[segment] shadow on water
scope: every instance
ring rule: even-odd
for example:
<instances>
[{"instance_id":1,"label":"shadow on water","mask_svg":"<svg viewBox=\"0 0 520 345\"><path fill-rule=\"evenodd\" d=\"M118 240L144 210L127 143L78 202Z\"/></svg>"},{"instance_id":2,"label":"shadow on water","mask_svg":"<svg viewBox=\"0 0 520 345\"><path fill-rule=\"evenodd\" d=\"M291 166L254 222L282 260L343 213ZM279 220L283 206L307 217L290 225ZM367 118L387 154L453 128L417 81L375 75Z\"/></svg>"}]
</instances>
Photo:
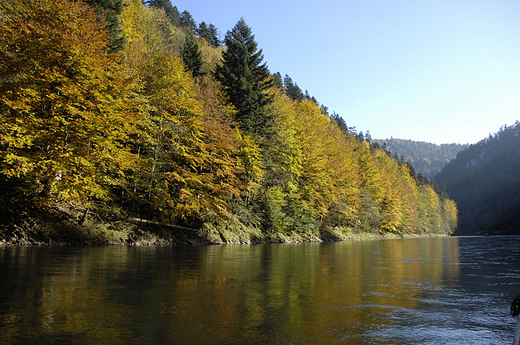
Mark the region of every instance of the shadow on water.
<instances>
[{"instance_id":1,"label":"shadow on water","mask_svg":"<svg viewBox=\"0 0 520 345\"><path fill-rule=\"evenodd\" d=\"M520 288L520 237L504 239L442 238L352 242L193 247L189 246L163 247L96 247L0 248L0 331L2 342L13 343L330 343L335 342L385 344L408 343L426 343L511 344L515 321L508 316L510 302Z\"/></svg>"}]
</instances>

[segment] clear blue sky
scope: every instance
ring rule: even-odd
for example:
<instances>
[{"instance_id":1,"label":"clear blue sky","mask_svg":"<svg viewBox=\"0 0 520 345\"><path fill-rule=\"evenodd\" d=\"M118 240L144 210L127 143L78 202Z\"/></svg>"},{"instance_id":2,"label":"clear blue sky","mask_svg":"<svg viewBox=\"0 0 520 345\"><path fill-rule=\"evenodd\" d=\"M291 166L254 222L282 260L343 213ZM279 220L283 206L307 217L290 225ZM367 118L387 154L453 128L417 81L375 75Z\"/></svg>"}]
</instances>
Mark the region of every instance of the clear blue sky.
<instances>
[{"instance_id":1,"label":"clear blue sky","mask_svg":"<svg viewBox=\"0 0 520 345\"><path fill-rule=\"evenodd\" d=\"M172 0L172 4L191 13L196 22L212 23L220 30L222 38L242 16L252 29L271 72L289 75L303 90L307 89L321 103L342 116L348 124L363 132L369 130L373 138L384 139L390 137L440 143L474 143L495 132L504 124L510 125L520 118L520 0L378 0L324 0L320 1L266 0L262 1L214 0Z\"/></svg>"}]
</instances>

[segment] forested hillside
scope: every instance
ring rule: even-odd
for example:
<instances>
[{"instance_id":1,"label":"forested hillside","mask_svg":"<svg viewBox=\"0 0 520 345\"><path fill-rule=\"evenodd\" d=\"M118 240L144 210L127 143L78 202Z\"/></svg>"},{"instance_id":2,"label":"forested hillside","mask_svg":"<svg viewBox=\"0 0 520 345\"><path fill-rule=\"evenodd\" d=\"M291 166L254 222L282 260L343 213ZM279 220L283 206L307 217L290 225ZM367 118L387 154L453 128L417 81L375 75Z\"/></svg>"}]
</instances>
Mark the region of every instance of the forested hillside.
<instances>
[{"instance_id":1,"label":"forested hillside","mask_svg":"<svg viewBox=\"0 0 520 345\"><path fill-rule=\"evenodd\" d=\"M444 187L450 196L457 202L460 213L460 219L458 233L463 234L486 233L520 233L520 123L516 121L515 125L502 127L499 132L458 153L456 159L449 163L434 179L440 187Z\"/></svg>"},{"instance_id":2,"label":"forested hillside","mask_svg":"<svg viewBox=\"0 0 520 345\"><path fill-rule=\"evenodd\" d=\"M371 149L368 143L343 128L344 122L339 116L331 116L307 92L302 98L289 77L280 84L280 74L271 74L251 30L242 18L219 42L214 25L202 22L197 24L188 12L181 12L166 0L151 0L145 7L141 0L105 0L75 1L5 0L0 5L0 173L2 229L0 238L16 238L20 229L49 238L67 238L73 231L85 238L132 240L143 228L122 229L125 222L162 225L171 232L192 228L200 237L212 242L332 238L345 238L354 234L449 234L457 225L457 210L454 201L439 196L430 185L418 182L406 164L401 164L379 149Z\"/></svg>"},{"instance_id":3,"label":"forested hillside","mask_svg":"<svg viewBox=\"0 0 520 345\"><path fill-rule=\"evenodd\" d=\"M391 152L396 159L403 159L411 164L417 173L431 179L446 166L448 162L456 157L457 153L468 147L468 145L456 144L443 144L439 145L431 143L400 139L390 138L392 139L374 139L371 143L377 143L382 148Z\"/></svg>"}]
</instances>

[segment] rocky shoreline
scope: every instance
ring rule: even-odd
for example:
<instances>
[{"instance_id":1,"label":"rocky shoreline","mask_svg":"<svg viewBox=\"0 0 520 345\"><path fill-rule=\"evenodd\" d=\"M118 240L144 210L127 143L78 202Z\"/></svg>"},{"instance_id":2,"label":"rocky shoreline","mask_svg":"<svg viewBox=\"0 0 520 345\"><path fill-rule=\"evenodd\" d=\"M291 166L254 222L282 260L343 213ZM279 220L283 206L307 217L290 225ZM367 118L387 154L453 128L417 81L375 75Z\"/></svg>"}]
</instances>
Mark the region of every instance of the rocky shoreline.
<instances>
[{"instance_id":1,"label":"rocky shoreline","mask_svg":"<svg viewBox=\"0 0 520 345\"><path fill-rule=\"evenodd\" d=\"M86 219L82 219L85 210L61 207L52 209L48 213L21 217L15 222L0 224L0 246L21 246L114 245L140 246L159 245L192 245L237 244L285 243L322 242L369 240L407 238L412 237L431 237L448 236L440 234L411 234L403 235L373 232L353 232L346 229L332 229L313 234L296 233L286 234L273 233L269 234L262 233L259 229L247 227L242 224L238 227L231 224L217 226L205 224L199 229L186 226L159 223L154 221L128 217L118 217L112 214L102 215L91 212Z\"/></svg>"},{"instance_id":2,"label":"rocky shoreline","mask_svg":"<svg viewBox=\"0 0 520 345\"><path fill-rule=\"evenodd\" d=\"M118 237L105 238L97 237L75 237L65 238L62 236L50 236L46 235L28 236L20 236L16 234L9 238L0 238L0 247L19 246L102 246L113 245L136 246L200 245L231 245L254 244L277 243L331 242L348 241L378 240L408 238L433 237L448 237L444 235L430 234L397 236L399 235L366 234L368 233L357 234L353 233L341 238L328 236L322 237L273 237L259 238L255 239L245 238L224 239L219 241L212 241L195 234L180 230L175 232L163 232L161 237L156 232L152 233L138 228L126 237L122 236Z\"/></svg>"}]
</instances>

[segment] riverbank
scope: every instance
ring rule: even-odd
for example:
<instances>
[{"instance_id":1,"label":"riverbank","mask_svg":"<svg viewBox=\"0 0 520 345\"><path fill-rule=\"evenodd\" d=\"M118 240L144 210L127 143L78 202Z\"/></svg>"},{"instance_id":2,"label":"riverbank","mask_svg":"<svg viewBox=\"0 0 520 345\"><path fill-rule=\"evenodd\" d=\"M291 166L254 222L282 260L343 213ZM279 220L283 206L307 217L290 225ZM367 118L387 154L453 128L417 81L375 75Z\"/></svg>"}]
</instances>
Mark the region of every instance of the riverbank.
<instances>
[{"instance_id":1,"label":"riverbank","mask_svg":"<svg viewBox=\"0 0 520 345\"><path fill-rule=\"evenodd\" d=\"M229 244L280 243L321 242L371 240L417 237L431 237L448 236L444 234L399 234L372 232L365 232L353 231L347 228L338 228L321 230L312 233L304 232L280 233L266 233L257 228L244 225L231 218L224 222L215 223L211 222L204 223L199 229L185 226L158 223L154 221L128 217L124 217L114 214L100 214L73 207L62 207L52 209L48 213L22 217L15 222L11 222L0 226L0 246L93 245L196 245Z\"/></svg>"}]
</instances>

